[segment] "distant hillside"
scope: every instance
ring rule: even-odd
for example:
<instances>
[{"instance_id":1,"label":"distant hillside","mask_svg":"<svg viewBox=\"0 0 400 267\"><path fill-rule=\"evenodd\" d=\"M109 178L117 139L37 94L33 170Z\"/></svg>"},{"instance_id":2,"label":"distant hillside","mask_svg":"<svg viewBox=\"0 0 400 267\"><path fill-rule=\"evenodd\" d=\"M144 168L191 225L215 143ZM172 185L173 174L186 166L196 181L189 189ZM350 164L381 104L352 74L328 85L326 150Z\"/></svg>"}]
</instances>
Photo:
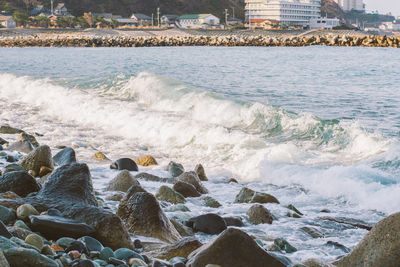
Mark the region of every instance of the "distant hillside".
<instances>
[{"instance_id":1,"label":"distant hillside","mask_svg":"<svg viewBox=\"0 0 400 267\"><path fill-rule=\"evenodd\" d=\"M234 8L236 17L243 18L244 16L244 4L238 0L71 0L59 1L55 0L55 6L57 2L64 2L72 14L76 16L80 16L89 11L99 13L106 12L125 16L129 16L133 13L143 13L150 16L152 13L156 14L156 8L160 6L161 14L175 14L180 15L186 13L211 13L221 18L221 20L224 16L224 9L228 9L229 14L232 14L232 8ZM50 0L0 0L0 10L7 4L21 11L30 10L35 4L39 3L43 4L47 7L50 7Z\"/></svg>"},{"instance_id":2,"label":"distant hillside","mask_svg":"<svg viewBox=\"0 0 400 267\"><path fill-rule=\"evenodd\" d=\"M321 15L325 17L334 18L344 19L345 17L343 10L340 7L334 0L321 0Z\"/></svg>"}]
</instances>

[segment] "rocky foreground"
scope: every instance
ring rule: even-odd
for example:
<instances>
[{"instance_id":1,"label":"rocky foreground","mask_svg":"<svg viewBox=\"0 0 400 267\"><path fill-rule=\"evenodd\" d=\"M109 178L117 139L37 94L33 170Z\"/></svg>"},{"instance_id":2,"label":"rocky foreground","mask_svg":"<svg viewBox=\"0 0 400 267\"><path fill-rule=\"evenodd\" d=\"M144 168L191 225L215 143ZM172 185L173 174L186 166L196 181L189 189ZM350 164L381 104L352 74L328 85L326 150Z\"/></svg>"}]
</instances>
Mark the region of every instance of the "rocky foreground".
<instances>
[{"instance_id":1,"label":"rocky foreground","mask_svg":"<svg viewBox=\"0 0 400 267\"><path fill-rule=\"evenodd\" d=\"M49 146L39 144L34 136L19 129L4 125L0 129L2 135L19 135L18 141L10 142L0 137L0 157L1 161L0 182L0 266L46 266L50 267L73 266L155 266L230 267L337 266L375 266L398 267L400 260L400 213L394 214L371 226L355 220L327 217L327 219L369 230L370 231L352 252L332 263L327 263L317 259L310 259L300 263L293 263L283 255L297 250L284 239L276 238L272 246L266 248L261 241L239 229L244 225L239 217L222 217L214 213L203 214L182 222L167 218L160 203L167 202L183 209L186 198L202 198L206 206L217 207L221 204L208 195L208 190L202 182L209 180L201 163L192 171L187 172L181 164L170 162L167 168L172 178L163 178L143 172L133 176L131 172L139 172L139 166L157 165L157 161L151 155L135 159L122 158L115 161L109 166L117 172L115 178L109 181L106 190L114 193L108 198L119 202L116 214L103 205L103 200L95 195L88 165L77 161L74 149L69 147L59 147L59 152L53 156ZM245 215L251 224L274 224L277 218L263 205L269 202L279 206L279 200L272 195L243 187L235 199L235 203L253 203ZM145 180L161 183L158 192L154 195L146 191L140 183ZM216 236L210 243L203 244L194 236L193 231ZM304 215L292 205L288 205L288 216L295 219ZM132 240L131 234L141 236L157 238L159 243L143 242L139 239ZM303 230L315 238L321 237L320 233L311 227ZM106 159L105 155L99 152L93 156L100 160ZM238 183L234 178L225 183Z\"/></svg>"},{"instance_id":2,"label":"rocky foreground","mask_svg":"<svg viewBox=\"0 0 400 267\"><path fill-rule=\"evenodd\" d=\"M0 47L148 47L171 46L250 46L273 47L287 46L292 47L299 47L316 45L327 46L342 46L365 47L385 47L400 48L400 36L388 36L346 35L331 35L281 36L267 36L263 35L245 36L228 35L220 36L127 36L47 36L26 36L6 37L0 38Z\"/></svg>"}]
</instances>

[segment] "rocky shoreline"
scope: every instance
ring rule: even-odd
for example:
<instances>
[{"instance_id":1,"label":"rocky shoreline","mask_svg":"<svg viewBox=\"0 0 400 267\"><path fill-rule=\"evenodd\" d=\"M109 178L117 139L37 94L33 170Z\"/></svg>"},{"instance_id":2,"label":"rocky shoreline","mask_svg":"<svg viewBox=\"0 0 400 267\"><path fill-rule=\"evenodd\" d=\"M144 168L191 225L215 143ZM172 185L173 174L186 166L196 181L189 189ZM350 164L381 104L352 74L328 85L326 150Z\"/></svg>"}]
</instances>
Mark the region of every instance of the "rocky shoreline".
<instances>
[{"instance_id":1,"label":"rocky shoreline","mask_svg":"<svg viewBox=\"0 0 400 267\"><path fill-rule=\"evenodd\" d=\"M397 266L400 261L400 213L394 214L373 225L355 219L325 216L320 219L370 231L353 251L338 243L330 244L343 250L346 255L331 263L324 262L319 259L309 259L300 263L291 261L286 255L298 250L283 238L275 238L272 245L267 245L261 240L243 231L244 222L256 225L279 223L274 212L268 209L268 205L281 205L280 201L272 194L261 192L242 186L232 203L246 203L251 206L242 217L223 217L216 213L204 213L182 221L167 217L165 209L184 210L186 202L191 198L200 198L204 206L216 208L222 205L210 195L207 185L208 179L205 168L199 163L192 171L187 171L181 164L171 161L166 168L169 177L161 177L142 171L145 167L158 165L157 160L149 155L136 158L121 158L111 162L110 167L116 176L108 182L105 190L111 193L104 199L94 190L91 173L86 163L78 162L74 148L61 146L52 149L36 140L39 134L32 134L4 124L0 129L0 215L0 266L47 266L51 267L82 266L138 266L208 267L277 266L311 266ZM284 207L287 211L286 217L294 220L306 216L292 204ZM323 233L311 226L300 229L313 238L323 238ZM147 180L158 184L158 191L152 195L143 185ZM214 239L206 243L201 242L194 233L214 235ZM161 240L158 242L150 242L132 238L131 234ZM116 212L104 205L105 201L119 202ZM98 152L92 156L105 164L108 159L103 153ZM221 186L232 183L241 185L232 177L222 182ZM18 136L17 140L8 142L8 136Z\"/></svg>"},{"instance_id":2,"label":"rocky shoreline","mask_svg":"<svg viewBox=\"0 0 400 267\"><path fill-rule=\"evenodd\" d=\"M336 35L329 34L329 35L284 36L267 36L263 35L249 36L238 36L234 35L216 36L148 36L143 37L135 36L73 36L69 37L63 36L38 37L32 36L28 36L6 37L0 38L0 47L151 47L174 46L245 46L278 47L284 46L293 47L299 47L316 45L327 46L375 47L383 47L400 48L400 36Z\"/></svg>"}]
</instances>

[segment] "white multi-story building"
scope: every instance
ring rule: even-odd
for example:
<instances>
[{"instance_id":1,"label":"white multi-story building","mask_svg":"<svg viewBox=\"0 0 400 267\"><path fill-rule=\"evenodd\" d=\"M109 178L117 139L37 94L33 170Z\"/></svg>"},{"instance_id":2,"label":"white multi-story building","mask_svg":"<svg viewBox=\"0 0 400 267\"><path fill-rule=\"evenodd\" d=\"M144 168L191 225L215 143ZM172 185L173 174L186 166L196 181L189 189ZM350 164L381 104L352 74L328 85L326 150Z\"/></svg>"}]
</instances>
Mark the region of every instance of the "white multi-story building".
<instances>
[{"instance_id":1,"label":"white multi-story building","mask_svg":"<svg viewBox=\"0 0 400 267\"><path fill-rule=\"evenodd\" d=\"M292 25L307 26L311 18L316 18L320 17L321 9L320 0L245 0L245 14L246 22L256 23L267 20L276 22L282 25Z\"/></svg>"},{"instance_id":2,"label":"white multi-story building","mask_svg":"<svg viewBox=\"0 0 400 267\"><path fill-rule=\"evenodd\" d=\"M365 6L363 2L363 0L335 0L335 1L342 9L344 11L348 12L353 10L358 11L365 11Z\"/></svg>"}]
</instances>

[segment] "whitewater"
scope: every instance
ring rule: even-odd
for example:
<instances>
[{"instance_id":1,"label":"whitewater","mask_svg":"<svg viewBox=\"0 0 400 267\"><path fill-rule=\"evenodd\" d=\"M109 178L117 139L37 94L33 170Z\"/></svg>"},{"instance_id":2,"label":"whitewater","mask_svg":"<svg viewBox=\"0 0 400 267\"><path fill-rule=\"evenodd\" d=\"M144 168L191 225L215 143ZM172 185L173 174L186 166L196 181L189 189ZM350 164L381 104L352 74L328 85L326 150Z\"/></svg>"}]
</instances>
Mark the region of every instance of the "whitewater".
<instances>
[{"instance_id":1,"label":"whitewater","mask_svg":"<svg viewBox=\"0 0 400 267\"><path fill-rule=\"evenodd\" d=\"M0 122L42 134L39 141L54 147L61 145L74 146L79 160L89 163L96 187L100 192L113 175L106 164L102 164L90 157L97 151L102 151L111 159L152 154L159 162L160 167L146 167L146 171L159 175L167 175L162 167L172 160L182 163L189 171L198 163L202 163L211 181L207 184L213 196L224 205L217 212L230 215L243 215L248 208L248 204L229 206L240 189L239 185L222 185L220 181L233 177L250 188L274 194L284 206L292 203L309 216L296 222L287 218L284 209L267 206L279 216L279 225L246 225L246 232L264 235L267 242L271 236L284 237L301 249L289 257L302 259L312 256L332 260L344 253L336 248L320 248L328 239L312 239L292 230L309 223L324 227L326 237L353 248L367 232L362 229L343 229L317 221L321 209L330 209L330 216L341 216L364 220L372 224L392 213L399 211L400 193L400 96L398 92L400 81L400 71L397 66L400 55L391 49L311 47L305 48L223 48L191 47L187 48L95 49L70 48L56 49L32 48L0 50ZM192 213L169 212L168 217L196 215L209 210L194 200L187 203ZM154 193L158 188L156 183L145 184Z\"/></svg>"}]
</instances>

